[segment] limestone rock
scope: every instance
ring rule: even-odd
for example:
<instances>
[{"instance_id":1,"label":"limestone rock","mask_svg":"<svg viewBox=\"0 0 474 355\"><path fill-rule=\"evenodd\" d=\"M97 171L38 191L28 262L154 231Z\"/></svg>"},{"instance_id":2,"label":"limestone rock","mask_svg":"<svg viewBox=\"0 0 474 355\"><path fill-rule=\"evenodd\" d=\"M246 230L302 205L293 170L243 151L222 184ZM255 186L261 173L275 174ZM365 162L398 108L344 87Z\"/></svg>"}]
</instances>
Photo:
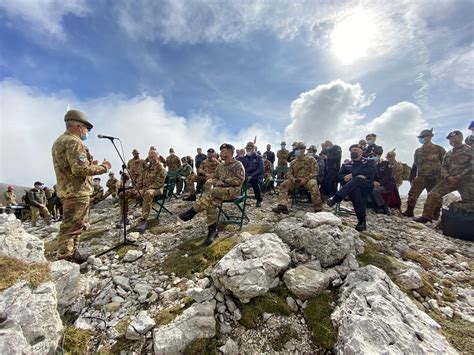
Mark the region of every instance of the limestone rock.
<instances>
[{"instance_id":1,"label":"limestone rock","mask_svg":"<svg viewBox=\"0 0 474 355\"><path fill-rule=\"evenodd\" d=\"M124 256L122 260L125 262L133 262L143 256L143 252L138 250L129 250Z\"/></svg>"},{"instance_id":2,"label":"limestone rock","mask_svg":"<svg viewBox=\"0 0 474 355\"><path fill-rule=\"evenodd\" d=\"M51 277L56 286L58 305L58 311L62 316L65 312L67 307L73 304L79 299L84 288L84 285L82 277L80 273L80 265L63 260L59 260L50 264Z\"/></svg>"},{"instance_id":3,"label":"limestone rock","mask_svg":"<svg viewBox=\"0 0 474 355\"><path fill-rule=\"evenodd\" d=\"M417 289L423 286L423 283L420 275L413 269L409 269L404 272L396 276L397 279L403 287L409 290Z\"/></svg>"},{"instance_id":4,"label":"limestone rock","mask_svg":"<svg viewBox=\"0 0 474 355\"><path fill-rule=\"evenodd\" d=\"M292 293L301 299L307 299L320 293L329 285L329 278L322 272L310 269L303 266L298 266L297 268L291 269L286 272L283 277L285 284Z\"/></svg>"},{"instance_id":5,"label":"limestone rock","mask_svg":"<svg viewBox=\"0 0 474 355\"><path fill-rule=\"evenodd\" d=\"M239 353L239 349L237 344L233 339L229 338L223 346L218 349L224 354L227 355L236 355Z\"/></svg>"},{"instance_id":6,"label":"limestone rock","mask_svg":"<svg viewBox=\"0 0 474 355\"><path fill-rule=\"evenodd\" d=\"M308 228L299 223L288 221L282 221L276 226L275 231L281 239L292 247L302 250L316 257L325 268L339 264L350 254L357 255L362 252L364 243L358 238L358 232L352 228L341 226L334 226L325 224L314 228Z\"/></svg>"},{"instance_id":7,"label":"limestone rock","mask_svg":"<svg viewBox=\"0 0 474 355\"><path fill-rule=\"evenodd\" d=\"M140 336L145 334L155 326L155 321L150 317L148 315L146 311L140 311L134 321L129 324L126 334L126 338L133 340L137 339L136 334L138 334L138 340Z\"/></svg>"},{"instance_id":8,"label":"limestone rock","mask_svg":"<svg viewBox=\"0 0 474 355\"><path fill-rule=\"evenodd\" d=\"M321 225L330 225L337 226L342 224L342 220L331 212L319 212L317 213L306 213L304 217L304 221L303 226L310 228L315 228Z\"/></svg>"},{"instance_id":9,"label":"limestone rock","mask_svg":"<svg viewBox=\"0 0 474 355\"><path fill-rule=\"evenodd\" d=\"M287 268L290 262L289 250L288 246L283 243L278 236L272 233L266 233L248 238L233 247L218 263L214 268L211 275L217 288L221 289L221 291L230 290L242 303L247 303L252 298L264 294L270 289L278 285L279 280L278 274Z\"/></svg>"},{"instance_id":10,"label":"limestone rock","mask_svg":"<svg viewBox=\"0 0 474 355\"><path fill-rule=\"evenodd\" d=\"M130 291L131 289L130 283L129 279L123 276L117 275L113 277L113 281L115 285L120 286L122 289L126 291Z\"/></svg>"},{"instance_id":11,"label":"limestone rock","mask_svg":"<svg viewBox=\"0 0 474 355\"><path fill-rule=\"evenodd\" d=\"M397 353L414 353L418 354L431 353L456 354L457 353L440 333L440 326L426 314L419 310L412 302L390 279L383 271L370 265L349 274L341 288L340 303L332 315L332 319L339 329L339 335L335 350L339 354Z\"/></svg>"},{"instance_id":12,"label":"limestone rock","mask_svg":"<svg viewBox=\"0 0 474 355\"><path fill-rule=\"evenodd\" d=\"M190 343L198 339L205 338L212 338L216 333L216 322L214 316L215 300L203 303L195 303L187 309L172 322L168 324L155 329L153 333L153 341L155 354L174 354L181 353L186 347Z\"/></svg>"},{"instance_id":13,"label":"limestone rock","mask_svg":"<svg viewBox=\"0 0 474 355\"><path fill-rule=\"evenodd\" d=\"M44 244L42 240L26 232L21 226L21 221L17 220L18 219L11 220L7 217L6 221L1 226L3 229L3 233L0 232L0 255L12 257L28 262L46 262L46 258L44 256Z\"/></svg>"}]
</instances>

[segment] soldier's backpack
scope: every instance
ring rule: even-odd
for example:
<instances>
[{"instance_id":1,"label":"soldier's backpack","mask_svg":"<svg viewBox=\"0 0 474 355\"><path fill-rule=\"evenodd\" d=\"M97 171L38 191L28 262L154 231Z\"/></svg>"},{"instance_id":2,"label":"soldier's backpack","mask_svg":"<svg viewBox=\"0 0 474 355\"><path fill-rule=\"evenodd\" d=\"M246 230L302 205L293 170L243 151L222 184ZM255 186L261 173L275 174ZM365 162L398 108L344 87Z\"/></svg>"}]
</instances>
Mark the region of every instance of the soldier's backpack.
<instances>
[{"instance_id":1,"label":"soldier's backpack","mask_svg":"<svg viewBox=\"0 0 474 355\"><path fill-rule=\"evenodd\" d=\"M441 217L440 227L444 235L450 236L455 238L474 241L474 230L472 227L474 224L474 203L452 202L447 209L443 209Z\"/></svg>"},{"instance_id":2,"label":"soldier's backpack","mask_svg":"<svg viewBox=\"0 0 474 355\"><path fill-rule=\"evenodd\" d=\"M404 181L408 181L410 177L411 169L411 168L408 164L404 163L401 163L403 167L403 170L402 177Z\"/></svg>"}]
</instances>

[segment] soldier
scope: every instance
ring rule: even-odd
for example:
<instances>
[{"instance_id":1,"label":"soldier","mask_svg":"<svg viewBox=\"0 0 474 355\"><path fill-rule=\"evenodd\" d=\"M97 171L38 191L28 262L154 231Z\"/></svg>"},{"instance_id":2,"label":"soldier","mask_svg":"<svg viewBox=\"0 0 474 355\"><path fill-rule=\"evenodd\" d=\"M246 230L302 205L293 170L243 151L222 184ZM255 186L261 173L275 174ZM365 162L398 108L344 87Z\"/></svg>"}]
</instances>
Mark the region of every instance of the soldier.
<instances>
[{"instance_id":1,"label":"soldier","mask_svg":"<svg viewBox=\"0 0 474 355\"><path fill-rule=\"evenodd\" d=\"M9 206L13 205L17 205L16 196L13 186L11 186L11 185L7 187L7 191L4 193L4 197L6 201L6 205Z\"/></svg>"},{"instance_id":2,"label":"soldier","mask_svg":"<svg viewBox=\"0 0 474 355\"><path fill-rule=\"evenodd\" d=\"M292 143L292 149L289 153L288 155L287 162L290 163L295 159L296 159L295 154L294 154L296 149L296 145L299 143L295 141L295 142Z\"/></svg>"},{"instance_id":3,"label":"soldier","mask_svg":"<svg viewBox=\"0 0 474 355\"><path fill-rule=\"evenodd\" d=\"M271 151L271 145L269 144L268 143L266 147L266 151L267 152L263 153L267 155L268 162L269 161L271 164L273 168L275 161L275 153Z\"/></svg>"},{"instance_id":4,"label":"soldier","mask_svg":"<svg viewBox=\"0 0 474 355\"><path fill-rule=\"evenodd\" d=\"M341 164L342 151L340 146L332 143L330 140L326 140L322 145L322 150L321 155L323 155L325 160L325 174L323 182L321 186L321 190L324 198L332 196L337 192L337 183L338 185L337 177L340 170Z\"/></svg>"},{"instance_id":5,"label":"soldier","mask_svg":"<svg viewBox=\"0 0 474 355\"><path fill-rule=\"evenodd\" d=\"M263 161L264 169L264 177L265 179L270 178L271 180L273 174L272 163L269 161L267 156L265 152L262 157Z\"/></svg>"},{"instance_id":6,"label":"soldier","mask_svg":"<svg viewBox=\"0 0 474 355\"><path fill-rule=\"evenodd\" d=\"M47 199L47 208L50 214L51 217L52 215L54 220L54 210L53 210L55 199L55 195L53 190L47 187L44 187L44 192Z\"/></svg>"},{"instance_id":7,"label":"soldier","mask_svg":"<svg viewBox=\"0 0 474 355\"><path fill-rule=\"evenodd\" d=\"M34 183L34 187L28 193L28 197L30 206L31 214L31 223L32 227L37 227L37 219L39 214L42 215L47 225L51 224L50 214L47 208L47 199L44 190L40 187L44 184L38 181Z\"/></svg>"},{"instance_id":8,"label":"soldier","mask_svg":"<svg viewBox=\"0 0 474 355\"><path fill-rule=\"evenodd\" d=\"M383 153L383 149L382 147L375 144L377 136L375 133L371 133L366 136L367 147L363 150L363 156L366 158L373 159L377 161L380 159Z\"/></svg>"},{"instance_id":9,"label":"soldier","mask_svg":"<svg viewBox=\"0 0 474 355\"><path fill-rule=\"evenodd\" d=\"M338 175L338 179L343 187L332 197L325 202L331 207L340 202L348 195L351 199L358 222L355 229L361 231L366 230L366 207L364 201L372 191L374 186L373 182L376 174L376 169L374 160L368 159L363 157L363 151L361 146L357 144L353 144L349 149L351 153L351 162L342 166Z\"/></svg>"},{"instance_id":10,"label":"soldier","mask_svg":"<svg viewBox=\"0 0 474 355\"><path fill-rule=\"evenodd\" d=\"M104 194L104 190L102 186L100 185L101 179L97 177L96 176L93 180L93 192L90 198L91 200L91 205L96 204L101 201L102 201Z\"/></svg>"},{"instance_id":11,"label":"soldier","mask_svg":"<svg viewBox=\"0 0 474 355\"><path fill-rule=\"evenodd\" d=\"M367 147L367 141L363 139L361 140L360 140L358 144L361 146L364 151Z\"/></svg>"},{"instance_id":12,"label":"soldier","mask_svg":"<svg viewBox=\"0 0 474 355\"><path fill-rule=\"evenodd\" d=\"M181 162L179 157L175 155L175 152L173 148L170 148L169 151L170 155L166 158L166 163L168 168L168 172L177 173L177 172L181 166Z\"/></svg>"},{"instance_id":13,"label":"soldier","mask_svg":"<svg viewBox=\"0 0 474 355\"><path fill-rule=\"evenodd\" d=\"M110 195L112 195L113 198L116 198L118 193L119 182L118 179L116 179L113 172L110 172L109 174L109 178L106 184L107 190L103 197L103 199L105 199Z\"/></svg>"},{"instance_id":14,"label":"soldier","mask_svg":"<svg viewBox=\"0 0 474 355\"><path fill-rule=\"evenodd\" d=\"M474 122L473 120L468 128L470 131L471 129L471 136L470 134L467 138L466 136L465 142L466 144L472 147L474 146Z\"/></svg>"},{"instance_id":15,"label":"soldier","mask_svg":"<svg viewBox=\"0 0 474 355\"><path fill-rule=\"evenodd\" d=\"M287 163L289 152L286 148L286 142L282 141L280 145L281 149L277 151L277 167L284 168L288 167L288 161ZM279 172L277 178L279 179L283 179L285 174Z\"/></svg>"},{"instance_id":16,"label":"soldier","mask_svg":"<svg viewBox=\"0 0 474 355\"><path fill-rule=\"evenodd\" d=\"M428 194L421 217L413 219L417 222L423 223L432 222L435 210L439 205L439 201L442 200L443 196L451 192L456 191L460 193L462 201L470 203L474 201L474 187L471 148L467 145L463 143L463 136L461 132L457 130L448 134L447 138L453 149L447 153L444 157L441 168L441 179L436 185Z\"/></svg>"},{"instance_id":17,"label":"soldier","mask_svg":"<svg viewBox=\"0 0 474 355\"><path fill-rule=\"evenodd\" d=\"M305 156L306 145L302 142L296 142L294 151L295 159L290 164L287 180L284 181L280 186L280 192L278 198L278 206L272 209L272 212L288 214L288 210L287 206L288 202L288 193L295 188L302 187L309 191L312 199L314 211L319 213L322 209L322 203L316 179L318 175L318 165L315 159L312 157Z\"/></svg>"},{"instance_id":18,"label":"soldier","mask_svg":"<svg viewBox=\"0 0 474 355\"><path fill-rule=\"evenodd\" d=\"M397 188L397 189L402 185L403 181L403 173L404 169L402 164L396 160L396 153L393 151L391 151L386 154L386 158L388 162L389 167L392 171L392 176L394 181Z\"/></svg>"},{"instance_id":19,"label":"soldier","mask_svg":"<svg viewBox=\"0 0 474 355\"><path fill-rule=\"evenodd\" d=\"M217 168L220 164L217 159L215 151L212 147L207 150L207 159L202 162L196 174L193 173L186 179L189 191L189 197L182 199L185 201L196 201L196 189L193 183L197 183L198 188L201 189L203 185L205 190L211 187L214 179Z\"/></svg>"},{"instance_id":20,"label":"soldier","mask_svg":"<svg viewBox=\"0 0 474 355\"><path fill-rule=\"evenodd\" d=\"M318 171L317 181L320 186L324 180L325 172L325 159L324 159L316 154L317 153L317 149L315 145L310 145L308 148L307 152L307 156L315 158L318 164Z\"/></svg>"},{"instance_id":21,"label":"soldier","mask_svg":"<svg viewBox=\"0 0 474 355\"><path fill-rule=\"evenodd\" d=\"M245 169L246 179L247 183L252 186L256 200L256 207L261 207L262 199L261 194L260 185L262 181L264 170L262 157L257 154L255 150L256 148L253 142L248 142L245 149L247 154L242 162Z\"/></svg>"},{"instance_id":22,"label":"soldier","mask_svg":"<svg viewBox=\"0 0 474 355\"><path fill-rule=\"evenodd\" d=\"M197 172L201 164L207 157L207 155L203 153L202 152L202 148L197 148L197 154L195 157L195 164L196 170Z\"/></svg>"},{"instance_id":23,"label":"soldier","mask_svg":"<svg viewBox=\"0 0 474 355\"><path fill-rule=\"evenodd\" d=\"M192 167L189 163L190 157L185 157L181 158L181 166L178 170L178 178L177 193L180 194L183 192L183 188L188 190L187 183L185 186L185 182L187 178L187 177L191 175L193 171Z\"/></svg>"},{"instance_id":24,"label":"soldier","mask_svg":"<svg viewBox=\"0 0 474 355\"><path fill-rule=\"evenodd\" d=\"M87 139L88 133L93 127L83 112L76 110L69 110L64 117L67 130L53 143L52 154L57 181L57 192L63 207L63 220L57 238L59 249L58 259L68 259L78 261L83 261L77 251L80 239L80 235L87 225L87 219L90 202L90 197L93 191L91 176L104 174L111 168L111 164L105 159L100 165L93 158L88 149L83 142Z\"/></svg>"},{"instance_id":25,"label":"soldier","mask_svg":"<svg viewBox=\"0 0 474 355\"><path fill-rule=\"evenodd\" d=\"M146 162L142 159L140 159L139 154L140 154L137 149L133 149L132 153L133 157L133 158L128 161L127 166L128 171L131 178L133 182L136 186L140 186L141 182L141 176L146 164Z\"/></svg>"},{"instance_id":26,"label":"soldier","mask_svg":"<svg viewBox=\"0 0 474 355\"><path fill-rule=\"evenodd\" d=\"M438 184L441 178L441 167L442 161L446 152L444 148L438 145L432 143L432 139L433 135L432 130L425 129L419 133L418 140L423 145L414 152L414 162L410 176L411 187L408 193L407 206L406 211L402 214L407 217L414 217L414 208L418 198L425 188L429 192ZM438 199L435 214L436 220L439 216L439 212L442 204L442 200Z\"/></svg>"},{"instance_id":27,"label":"soldier","mask_svg":"<svg viewBox=\"0 0 474 355\"><path fill-rule=\"evenodd\" d=\"M148 153L147 163L142 173L141 187L140 187L139 191L143 199L141 219L135 228L140 232L144 231L147 225L147 220L152 208L154 197L162 194L166 176L166 171L161 164L158 154L156 150L151 149ZM119 195L120 201L121 215L128 215L128 198L139 196L137 189L129 189L124 192L120 192ZM127 223L127 218L125 221L121 220L117 225L117 228L122 228L124 222ZM123 209L125 205L125 214ZM123 201L125 198L125 204Z\"/></svg>"},{"instance_id":28,"label":"soldier","mask_svg":"<svg viewBox=\"0 0 474 355\"><path fill-rule=\"evenodd\" d=\"M208 234L204 244L209 246L218 235L217 230L217 207L225 200L233 199L239 196L245 177L245 172L242 163L233 159L235 148L230 144L225 143L220 146L220 155L223 161L216 169L215 180L213 188L205 191L201 199L196 203L187 211L179 215L179 218L184 221L190 220L198 213L206 209L207 216Z\"/></svg>"}]
</instances>

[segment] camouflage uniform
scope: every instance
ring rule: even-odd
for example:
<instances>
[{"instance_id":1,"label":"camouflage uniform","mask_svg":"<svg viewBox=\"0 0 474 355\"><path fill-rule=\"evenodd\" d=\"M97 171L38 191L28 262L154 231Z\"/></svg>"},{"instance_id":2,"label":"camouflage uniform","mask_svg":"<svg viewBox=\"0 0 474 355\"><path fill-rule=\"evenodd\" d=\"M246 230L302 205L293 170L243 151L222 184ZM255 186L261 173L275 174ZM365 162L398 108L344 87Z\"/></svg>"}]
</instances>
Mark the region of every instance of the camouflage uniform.
<instances>
[{"instance_id":1,"label":"camouflage uniform","mask_svg":"<svg viewBox=\"0 0 474 355\"><path fill-rule=\"evenodd\" d=\"M7 191L4 193L4 197L6 201L6 205L15 205L17 204L16 199L16 195L14 191Z\"/></svg>"},{"instance_id":2,"label":"camouflage uniform","mask_svg":"<svg viewBox=\"0 0 474 355\"><path fill-rule=\"evenodd\" d=\"M235 160L229 163L219 164L216 170L215 185L212 189L208 189L193 207L196 213L206 210L207 214L207 224L210 226L216 223L217 215L217 208L223 200L233 199L240 195L242 185L245 178L245 173L244 168L241 162Z\"/></svg>"},{"instance_id":3,"label":"camouflage uniform","mask_svg":"<svg viewBox=\"0 0 474 355\"><path fill-rule=\"evenodd\" d=\"M82 231L86 228L88 212L90 203L90 196L93 191L92 180L92 176L102 174L107 172L107 167L103 165L93 165L93 158L84 144L79 137L69 132L65 132L54 143L52 149L53 162L57 180L57 194L60 199L63 206L63 220L57 238L59 246L59 258L66 258L72 256L79 245L80 235Z\"/></svg>"},{"instance_id":4,"label":"camouflage uniform","mask_svg":"<svg viewBox=\"0 0 474 355\"><path fill-rule=\"evenodd\" d=\"M146 161L137 157L134 157L128 161L127 166L128 171L134 183L139 187L141 186L141 179L142 173L146 165Z\"/></svg>"},{"instance_id":5,"label":"camouflage uniform","mask_svg":"<svg viewBox=\"0 0 474 355\"><path fill-rule=\"evenodd\" d=\"M149 161L142 173L142 184L140 190L140 194L143 196L142 213L141 219L147 220L152 208L154 197L163 193L163 189L166 176L166 171L160 162ZM124 204L123 200L125 197L125 214L128 214L128 198L133 197L139 197L138 193L136 189L130 189L123 193L119 193L121 213L123 213Z\"/></svg>"},{"instance_id":6,"label":"camouflage uniform","mask_svg":"<svg viewBox=\"0 0 474 355\"><path fill-rule=\"evenodd\" d=\"M264 176L265 178L269 177L272 177L273 171L271 162L268 159L264 161Z\"/></svg>"},{"instance_id":7,"label":"camouflage uniform","mask_svg":"<svg viewBox=\"0 0 474 355\"><path fill-rule=\"evenodd\" d=\"M463 202L474 202L474 183L472 173L472 163L471 148L467 145L463 144L459 147L455 147L445 155L441 168L441 180L429 193L426 200L422 216L428 219L432 219L435 208L439 206L439 202L445 194L455 191L459 191ZM460 178L458 182L454 184L449 183L447 179L450 176L459 176Z\"/></svg>"},{"instance_id":8,"label":"camouflage uniform","mask_svg":"<svg viewBox=\"0 0 474 355\"><path fill-rule=\"evenodd\" d=\"M298 187L303 187L310 192L314 208L315 209L322 209L322 203L316 179L318 175L319 171L318 165L316 161L313 157L303 156L295 159L291 162L288 174L288 178L280 185L280 190L278 198L278 205L287 206L288 202L288 191ZM307 179L307 183L303 186L296 182L296 179Z\"/></svg>"},{"instance_id":9,"label":"camouflage uniform","mask_svg":"<svg viewBox=\"0 0 474 355\"><path fill-rule=\"evenodd\" d=\"M103 199L107 198L111 194L113 198L117 197L118 189L119 182L117 181L119 180L114 177L112 177L107 181L106 186L108 189L104 196L103 195Z\"/></svg>"},{"instance_id":10,"label":"camouflage uniform","mask_svg":"<svg viewBox=\"0 0 474 355\"><path fill-rule=\"evenodd\" d=\"M104 191L103 187L99 185L95 185L94 187L93 185L93 192L90 198L91 202L91 204L95 204L103 200L104 192Z\"/></svg>"},{"instance_id":11,"label":"camouflage uniform","mask_svg":"<svg viewBox=\"0 0 474 355\"><path fill-rule=\"evenodd\" d=\"M411 187L408 194L407 207L415 207L418 198L425 188L426 188L429 193L439 182L441 177L441 166L445 152L446 154L444 147L428 142L416 150L414 156L414 164L417 170L417 175L411 183ZM437 207L441 207L443 201L439 198L436 202Z\"/></svg>"},{"instance_id":12,"label":"camouflage uniform","mask_svg":"<svg viewBox=\"0 0 474 355\"><path fill-rule=\"evenodd\" d=\"M181 161L179 157L175 155L171 155L166 158L166 163L169 172L177 172L181 166Z\"/></svg>"},{"instance_id":13,"label":"camouflage uniform","mask_svg":"<svg viewBox=\"0 0 474 355\"><path fill-rule=\"evenodd\" d=\"M277 166L280 167L287 167L287 161L289 153L289 151L285 148L283 148L277 152L277 158L278 158L277 162Z\"/></svg>"},{"instance_id":14,"label":"camouflage uniform","mask_svg":"<svg viewBox=\"0 0 474 355\"><path fill-rule=\"evenodd\" d=\"M28 197L30 205L31 217L31 223L34 228L36 225L37 219L40 212L44 217L46 224L49 225L50 223L50 216L49 212L47 208L47 200L45 192L41 189L32 188L28 193Z\"/></svg>"},{"instance_id":15,"label":"camouflage uniform","mask_svg":"<svg viewBox=\"0 0 474 355\"><path fill-rule=\"evenodd\" d=\"M402 164L400 162L396 161L395 162L395 163L389 167L392 169L392 175L395 182L397 188L398 188L402 185L403 181L403 174L404 168Z\"/></svg>"},{"instance_id":16,"label":"camouflage uniform","mask_svg":"<svg viewBox=\"0 0 474 355\"><path fill-rule=\"evenodd\" d=\"M216 170L220 164L217 159L210 159L208 158L202 162L198 170L198 174L193 173L186 178L188 188L190 195L196 195L196 191L194 183L205 183L205 189L209 190L212 185L213 179L207 180L206 175L210 174L212 175L216 174Z\"/></svg>"}]
</instances>

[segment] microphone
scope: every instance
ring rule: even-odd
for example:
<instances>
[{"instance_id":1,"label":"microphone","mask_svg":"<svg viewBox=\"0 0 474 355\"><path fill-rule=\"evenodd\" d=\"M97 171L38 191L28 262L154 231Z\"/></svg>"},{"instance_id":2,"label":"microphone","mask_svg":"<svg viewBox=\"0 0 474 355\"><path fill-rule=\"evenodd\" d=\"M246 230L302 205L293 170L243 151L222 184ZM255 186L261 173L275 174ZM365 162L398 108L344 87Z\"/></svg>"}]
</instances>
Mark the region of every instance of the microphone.
<instances>
[{"instance_id":1,"label":"microphone","mask_svg":"<svg viewBox=\"0 0 474 355\"><path fill-rule=\"evenodd\" d=\"M112 140L116 139L119 140L119 138L105 135L99 134L96 136L101 139L108 139Z\"/></svg>"}]
</instances>

